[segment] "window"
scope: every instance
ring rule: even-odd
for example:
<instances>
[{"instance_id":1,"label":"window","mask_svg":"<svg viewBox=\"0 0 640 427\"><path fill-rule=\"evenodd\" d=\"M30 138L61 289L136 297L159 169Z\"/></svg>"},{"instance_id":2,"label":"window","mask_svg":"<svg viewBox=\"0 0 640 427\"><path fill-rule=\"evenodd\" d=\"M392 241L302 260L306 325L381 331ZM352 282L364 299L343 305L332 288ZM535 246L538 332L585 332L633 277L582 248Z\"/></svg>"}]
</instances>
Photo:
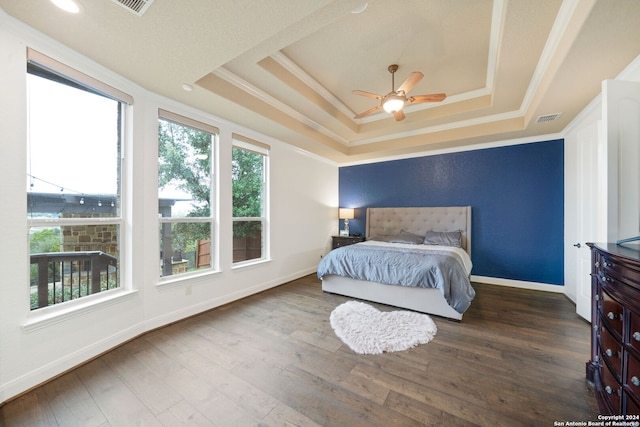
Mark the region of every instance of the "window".
<instances>
[{"instance_id":1,"label":"window","mask_svg":"<svg viewBox=\"0 0 640 427\"><path fill-rule=\"evenodd\" d=\"M27 56L27 83L28 91L27 218L29 226L30 254L30 306L33 310L73 300L120 287L122 211L122 133L126 104L134 101L128 96L29 48Z\"/></svg>"},{"instance_id":2,"label":"window","mask_svg":"<svg viewBox=\"0 0 640 427\"><path fill-rule=\"evenodd\" d=\"M159 153L158 178L159 182L160 258L159 272L162 278L216 267L216 257L212 250L215 226L214 191L215 162L214 155L214 147L218 132L217 128L160 109L158 131Z\"/></svg>"},{"instance_id":3,"label":"window","mask_svg":"<svg viewBox=\"0 0 640 427\"><path fill-rule=\"evenodd\" d=\"M232 164L233 229L233 262L238 263L253 260L266 258L267 214L266 182L267 172L267 162L269 146L253 140L234 134L233 139Z\"/></svg>"}]
</instances>

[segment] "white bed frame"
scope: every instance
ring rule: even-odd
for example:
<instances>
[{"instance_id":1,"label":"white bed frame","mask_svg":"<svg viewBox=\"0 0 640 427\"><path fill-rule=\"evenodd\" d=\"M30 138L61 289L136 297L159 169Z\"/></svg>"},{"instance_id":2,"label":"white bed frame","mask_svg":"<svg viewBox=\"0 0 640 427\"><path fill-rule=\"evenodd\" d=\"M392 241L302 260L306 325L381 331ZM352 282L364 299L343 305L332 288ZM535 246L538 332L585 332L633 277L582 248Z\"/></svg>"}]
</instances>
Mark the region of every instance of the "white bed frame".
<instances>
[{"instance_id":1,"label":"white bed frame","mask_svg":"<svg viewBox=\"0 0 640 427\"><path fill-rule=\"evenodd\" d=\"M462 207L421 207L399 208L368 208L366 212L366 237L389 235L394 235L403 230L416 234L424 235L428 230L441 231L462 231L462 246L471 257L471 206ZM322 287L323 291L403 308L456 320L461 320L463 315L449 306L439 289L406 287L405 286L381 284L376 282L358 280L335 275L327 275L322 280Z\"/></svg>"}]
</instances>

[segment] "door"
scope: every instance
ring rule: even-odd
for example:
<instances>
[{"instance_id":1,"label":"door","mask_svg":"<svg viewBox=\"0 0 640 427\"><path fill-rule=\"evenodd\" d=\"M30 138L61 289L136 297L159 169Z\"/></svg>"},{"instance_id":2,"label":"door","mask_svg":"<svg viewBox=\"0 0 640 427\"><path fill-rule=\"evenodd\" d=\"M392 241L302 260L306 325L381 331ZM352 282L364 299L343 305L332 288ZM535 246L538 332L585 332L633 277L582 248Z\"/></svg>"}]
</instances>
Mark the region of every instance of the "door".
<instances>
[{"instance_id":1,"label":"door","mask_svg":"<svg viewBox=\"0 0 640 427\"><path fill-rule=\"evenodd\" d=\"M576 302L577 314L591 322L591 253L585 242L596 242L600 240L598 234L598 213L599 197L598 185L603 181L601 165L597 160L601 157L603 144L598 143L603 140L599 137L600 121L595 121L577 132L575 152L575 186L574 203L575 211L572 215L574 219L573 227L575 234L570 256L575 264Z\"/></svg>"}]
</instances>

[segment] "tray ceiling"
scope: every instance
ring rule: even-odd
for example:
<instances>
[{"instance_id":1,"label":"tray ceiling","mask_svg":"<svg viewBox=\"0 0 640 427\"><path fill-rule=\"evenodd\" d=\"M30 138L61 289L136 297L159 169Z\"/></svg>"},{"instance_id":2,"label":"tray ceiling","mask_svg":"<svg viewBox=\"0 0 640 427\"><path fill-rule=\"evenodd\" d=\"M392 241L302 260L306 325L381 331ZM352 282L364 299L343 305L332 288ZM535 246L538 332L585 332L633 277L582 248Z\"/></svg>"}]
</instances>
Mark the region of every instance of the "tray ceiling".
<instances>
[{"instance_id":1,"label":"tray ceiling","mask_svg":"<svg viewBox=\"0 0 640 427\"><path fill-rule=\"evenodd\" d=\"M73 15L60 11L48 1L0 0L3 11L148 89L340 163L518 138L559 133L600 93L602 80L616 77L640 52L640 2L636 0L402 0L369 0L361 13L351 13L365 4L363 0L275 0L258 2L245 0L193 0L186 2L157 0L139 17L109 0L79 0L81 13ZM384 110L358 120L353 116L377 105L380 101L352 94L354 89L385 95L392 89L388 65L397 63L396 87L414 70L425 75L409 94L447 93L444 102L405 106L406 119L398 123ZM182 90L184 83L193 86L192 92Z\"/></svg>"}]
</instances>

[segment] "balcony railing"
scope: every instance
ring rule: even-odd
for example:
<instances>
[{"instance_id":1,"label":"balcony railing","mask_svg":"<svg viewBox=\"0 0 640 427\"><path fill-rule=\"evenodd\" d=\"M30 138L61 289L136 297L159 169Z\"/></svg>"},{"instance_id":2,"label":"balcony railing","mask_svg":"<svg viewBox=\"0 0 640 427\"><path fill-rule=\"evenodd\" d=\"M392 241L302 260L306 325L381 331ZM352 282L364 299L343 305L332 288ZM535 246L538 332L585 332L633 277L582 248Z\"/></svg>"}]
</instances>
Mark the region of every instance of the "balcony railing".
<instances>
[{"instance_id":1,"label":"balcony railing","mask_svg":"<svg viewBox=\"0 0 640 427\"><path fill-rule=\"evenodd\" d=\"M32 272L31 277L31 287L32 291L31 308L35 309L86 296L117 287L118 281L117 258L102 251L85 251L83 252L55 252L35 254L31 255Z\"/></svg>"}]
</instances>

